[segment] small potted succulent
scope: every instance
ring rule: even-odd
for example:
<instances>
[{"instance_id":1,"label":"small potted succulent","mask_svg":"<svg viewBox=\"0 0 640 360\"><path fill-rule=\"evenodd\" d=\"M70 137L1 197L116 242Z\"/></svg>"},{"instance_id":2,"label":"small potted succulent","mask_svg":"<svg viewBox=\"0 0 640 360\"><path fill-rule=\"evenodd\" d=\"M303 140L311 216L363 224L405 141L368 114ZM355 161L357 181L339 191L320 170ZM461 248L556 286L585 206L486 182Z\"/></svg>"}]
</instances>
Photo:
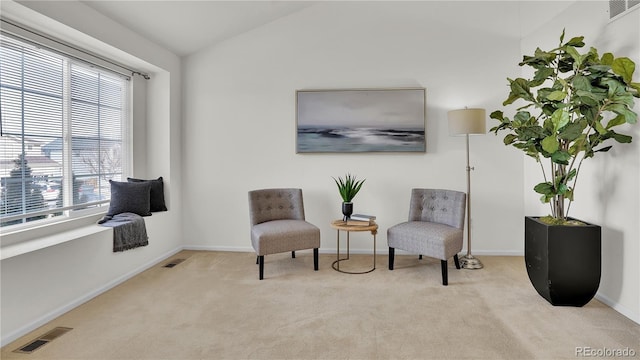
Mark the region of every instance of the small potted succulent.
<instances>
[{"instance_id":1,"label":"small potted succulent","mask_svg":"<svg viewBox=\"0 0 640 360\"><path fill-rule=\"evenodd\" d=\"M353 205L352 200L360 190L362 186L366 179L361 180L357 180L357 177L348 173L344 179L340 177L336 178L333 178L338 188L341 197L343 201L342 206L343 220L346 221L349 219L353 212Z\"/></svg>"}]
</instances>

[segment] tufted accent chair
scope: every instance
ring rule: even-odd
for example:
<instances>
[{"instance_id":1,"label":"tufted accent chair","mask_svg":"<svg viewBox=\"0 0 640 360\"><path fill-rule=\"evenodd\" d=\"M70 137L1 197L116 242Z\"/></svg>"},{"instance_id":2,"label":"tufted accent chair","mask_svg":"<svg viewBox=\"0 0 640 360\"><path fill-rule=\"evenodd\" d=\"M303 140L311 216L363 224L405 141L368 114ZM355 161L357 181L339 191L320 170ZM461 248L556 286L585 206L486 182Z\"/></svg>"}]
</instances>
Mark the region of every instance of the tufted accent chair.
<instances>
[{"instance_id":1,"label":"tufted accent chair","mask_svg":"<svg viewBox=\"0 0 640 360\"><path fill-rule=\"evenodd\" d=\"M447 260L453 256L456 268L460 269L458 254L462 249L466 202L466 194L462 192L438 189L412 189L409 214L409 221L398 224L388 229L387 236L389 251L389 270L393 270L394 265L395 248L418 254L421 260L423 255L436 258L441 260L442 281L444 285L448 285L448 267Z\"/></svg>"},{"instance_id":2,"label":"tufted accent chair","mask_svg":"<svg viewBox=\"0 0 640 360\"><path fill-rule=\"evenodd\" d=\"M305 221L302 191L301 189L262 189L249 191L249 207L252 245L257 255L257 263L259 267L259 279L262 280L264 276L264 256L266 255L291 251L293 259L296 250L313 249L314 263L314 269L318 271L318 250L320 246L320 229Z\"/></svg>"}]
</instances>

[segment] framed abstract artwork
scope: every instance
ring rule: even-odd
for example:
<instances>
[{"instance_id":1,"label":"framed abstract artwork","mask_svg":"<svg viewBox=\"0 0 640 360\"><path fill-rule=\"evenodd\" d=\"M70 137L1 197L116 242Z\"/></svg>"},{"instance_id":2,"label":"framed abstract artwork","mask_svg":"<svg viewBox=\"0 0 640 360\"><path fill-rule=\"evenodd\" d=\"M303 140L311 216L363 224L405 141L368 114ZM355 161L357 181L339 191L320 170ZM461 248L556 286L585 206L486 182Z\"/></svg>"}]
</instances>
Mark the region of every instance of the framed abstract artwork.
<instances>
[{"instance_id":1,"label":"framed abstract artwork","mask_svg":"<svg viewBox=\"0 0 640 360\"><path fill-rule=\"evenodd\" d=\"M422 88L402 88L398 89L347 89L325 90L296 90L296 126L297 130L296 153L343 153L366 152L426 152L425 116L426 90Z\"/></svg>"}]
</instances>

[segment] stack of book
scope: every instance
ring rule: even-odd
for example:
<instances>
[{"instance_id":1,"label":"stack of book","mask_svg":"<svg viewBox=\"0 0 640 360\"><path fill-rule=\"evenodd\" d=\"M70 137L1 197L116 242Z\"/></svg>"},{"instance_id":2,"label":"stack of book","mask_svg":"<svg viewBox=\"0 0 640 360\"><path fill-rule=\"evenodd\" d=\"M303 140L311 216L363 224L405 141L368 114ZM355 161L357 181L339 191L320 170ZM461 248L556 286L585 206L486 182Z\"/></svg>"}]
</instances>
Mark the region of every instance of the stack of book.
<instances>
[{"instance_id":1,"label":"stack of book","mask_svg":"<svg viewBox=\"0 0 640 360\"><path fill-rule=\"evenodd\" d=\"M360 226L369 226L373 224L376 218L375 216L371 215L358 214L354 214L350 216L350 217L347 221L347 225Z\"/></svg>"}]
</instances>

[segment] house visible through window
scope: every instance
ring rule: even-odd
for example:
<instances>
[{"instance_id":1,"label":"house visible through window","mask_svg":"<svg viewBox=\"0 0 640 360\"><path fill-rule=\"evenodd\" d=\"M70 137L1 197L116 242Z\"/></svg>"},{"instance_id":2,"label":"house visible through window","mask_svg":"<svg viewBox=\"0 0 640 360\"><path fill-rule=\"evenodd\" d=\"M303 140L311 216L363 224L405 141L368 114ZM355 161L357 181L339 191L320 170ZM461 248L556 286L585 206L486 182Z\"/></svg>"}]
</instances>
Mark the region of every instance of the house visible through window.
<instances>
[{"instance_id":1,"label":"house visible through window","mask_svg":"<svg viewBox=\"0 0 640 360\"><path fill-rule=\"evenodd\" d=\"M71 216L79 210L98 206L110 197L110 179L122 181L125 159L129 156L125 133L129 126L129 78L99 67L95 67L65 56L4 35L0 36L0 226L6 226L60 216Z\"/></svg>"}]
</instances>

